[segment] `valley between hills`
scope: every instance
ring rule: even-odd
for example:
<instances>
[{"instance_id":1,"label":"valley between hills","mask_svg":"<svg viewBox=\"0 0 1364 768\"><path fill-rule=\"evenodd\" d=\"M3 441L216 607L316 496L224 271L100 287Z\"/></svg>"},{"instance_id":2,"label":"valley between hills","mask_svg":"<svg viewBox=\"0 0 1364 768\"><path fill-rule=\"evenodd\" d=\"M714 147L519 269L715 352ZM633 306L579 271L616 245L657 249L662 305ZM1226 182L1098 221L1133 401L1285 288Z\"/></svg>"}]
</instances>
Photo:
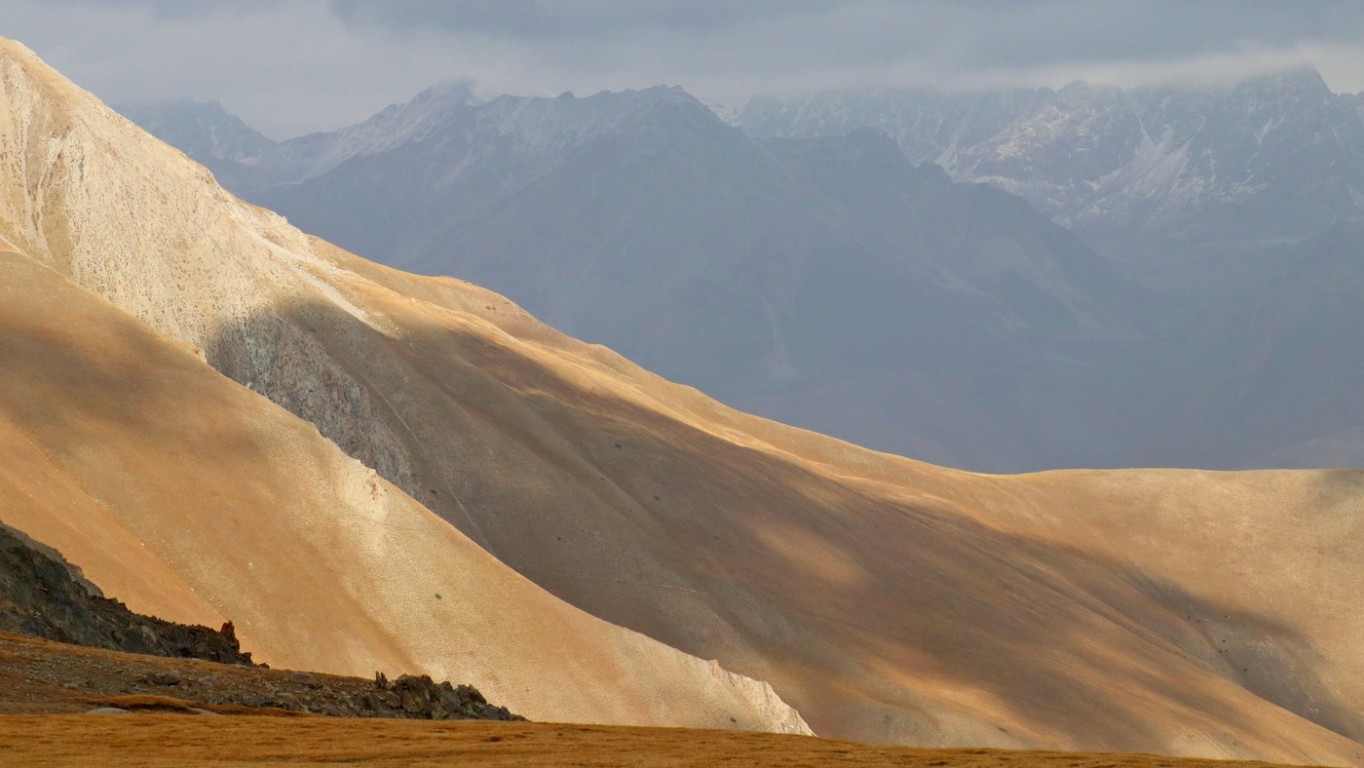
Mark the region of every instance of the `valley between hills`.
<instances>
[{"instance_id":1,"label":"valley between hills","mask_svg":"<svg viewBox=\"0 0 1364 768\"><path fill-rule=\"evenodd\" d=\"M1364 765L1364 659L1357 653L1364 581L1364 473L1349 470L1222 472L1152 469L989 475L932 466L744 414L544 325L502 296L456 279L419 277L375 264L299 231L278 215L234 198L201 166L133 125L11 41L0 44L0 315L0 521L51 547L136 612L214 628L232 621L243 647L273 667L363 678L413 673L475 686L492 702L544 724L423 725L314 718L265 720L155 715L0 718L0 745L65 760L146 745L145 765L246 757L261 764L478 759L561 765L565 749L585 764L700 764L720 754L753 764L957 764L1178 765L1163 758L1080 755L1100 752L1330 765ZM809 739L809 732L831 739L914 747L1066 751L1061 754L955 752L948 756Z\"/></svg>"}]
</instances>

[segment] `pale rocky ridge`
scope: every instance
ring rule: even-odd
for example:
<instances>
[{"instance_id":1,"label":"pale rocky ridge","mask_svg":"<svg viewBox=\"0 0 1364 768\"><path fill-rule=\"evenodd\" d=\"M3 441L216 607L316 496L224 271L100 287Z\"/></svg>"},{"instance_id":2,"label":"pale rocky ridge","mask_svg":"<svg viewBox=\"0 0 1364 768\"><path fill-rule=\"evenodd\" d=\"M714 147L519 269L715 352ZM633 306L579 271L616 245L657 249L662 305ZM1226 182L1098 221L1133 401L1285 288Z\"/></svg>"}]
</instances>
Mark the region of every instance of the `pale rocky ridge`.
<instances>
[{"instance_id":1,"label":"pale rocky ridge","mask_svg":"<svg viewBox=\"0 0 1364 768\"><path fill-rule=\"evenodd\" d=\"M824 734L887 742L1103 749L1362 765L1364 667L1354 649L1364 625L1352 605L1364 586L1361 473L1084 472L995 477L935 468L746 416L543 326L501 297L456 281L406 276L330 247L221 192L203 170L134 129L10 43L4 47L0 227L16 249L70 276L179 342L154 334L20 255L8 261L8 322L72 343L70 373L55 386L0 379L43 400L6 395L0 404L31 403L5 416L13 498L27 518L12 523L57 546L113 592L217 618L238 592L290 588L330 598L325 606L256 600L228 605L251 648L305 660L408 654L534 718L505 666L549 635L624 674L725 682L704 663L579 615L500 566L505 563L576 607L763 681ZM564 708L595 702L594 717L724 715L705 701L616 701L602 674L546 687ZM304 422L206 369L194 350L319 422L338 444L368 456L410 494L367 472ZM188 529L156 527L159 511L231 489ZM519 646L441 645L441 633L484 622ZM240 567L281 540L303 542L313 574L289 558ZM227 446L257 460L247 482L203 445ZM723 699L756 714L768 693L757 683ZM36 375L50 376L50 343L29 352ZM137 438L106 423L133 405ZM93 532L62 528L74 503ZM142 399L122 400L117 382L151 387ZM71 433L51 428L51 413L87 431ZM80 308L78 319L51 316L50 307ZM464 532L465 538L412 501L416 499ZM83 184L58 183L65 173L85 173Z\"/></svg>"},{"instance_id":2,"label":"pale rocky ridge","mask_svg":"<svg viewBox=\"0 0 1364 768\"><path fill-rule=\"evenodd\" d=\"M6 41L0 67L6 105L0 135L5 168L4 239L49 266L15 253L3 256L5 394L5 521L56 547L136 610L216 626L230 617L259 659L284 666L363 675L421 670L443 678L467 680L531 717L553 720L730 727L809 732L800 717L766 686L574 610L514 574L415 502L319 435L317 429L222 377L202 362L205 339L276 304L334 292L305 268L343 273L312 255L312 246L269 213L243 205L219 190L204 170L134 127L42 66L28 51ZM184 342L159 334L61 277L52 267L76 278ZM248 366L265 354L269 338L244 338L237 327ZM252 382L266 390L272 382L258 373Z\"/></svg>"}]
</instances>

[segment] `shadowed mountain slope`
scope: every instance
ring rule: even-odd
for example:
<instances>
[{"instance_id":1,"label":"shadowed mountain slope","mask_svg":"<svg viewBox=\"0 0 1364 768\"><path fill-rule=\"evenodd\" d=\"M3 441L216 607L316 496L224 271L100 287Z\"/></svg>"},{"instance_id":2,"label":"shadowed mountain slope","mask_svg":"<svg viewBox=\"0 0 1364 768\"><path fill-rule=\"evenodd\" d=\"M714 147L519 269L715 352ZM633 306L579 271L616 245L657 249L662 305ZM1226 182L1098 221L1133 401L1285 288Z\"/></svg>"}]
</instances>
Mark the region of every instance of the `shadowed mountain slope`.
<instances>
[{"instance_id":1,"label":"shadowed mountain slope","mask_svg":"<svg viewBox=\"0 0 1364 768\"><path fill-rule=\"evenodd\" d=\"M320 437L315 427L223 377L186 349L26 257L0 253L0 445L7 460L0 470L0 511L5 522L54 545L98 582L138 611L217 626L230 618L259 660L280 666L364 675L421 671L468 682L540 719L710 725L798 731L801 721L765 687L577 611L516 575L397 489Z\"/></svg>"},{"instance_id":2,"label":"shadowed mountain slope","mask_svg":"<svg viewBox=\"0 0 1364 768\"><path fill-rule=\"evenodd\" d=\"M224 186L233 187L240 162L258 156L272 147L275 143L226 111L218 101L203 103L181 100L136 108L120 106L119 111L137 122L161 126L169 132L162 138L201 162L212 171Z\"/></svg>"},{"instance_id":3,"label":"shadowed mountain slope","mask_svg":"<svg viewBox=\"0 0 1364 768\"><path fill-rule=\"evenodd\" d=\"M228 407L165 406L159 397L200 397L201 382L176 382L171 361L150 360L142 377L160 396L133 400L157 424L110 444L33 424L18 432L31 441L70 439L93 469L76 477L101 501L120 488L144 524L99 559L84 532L65 532L91 559L63 550L117 594L159 599L146 582L193 583L203 557L219 563L217 587L335 595L302 625L323 636L341 621L384 633L346 632L357 655L390 642L460 667L438 669L535 718L516 687L484 680L531 653L535 637L562 637L573 613L504 570L473 543L577 608L768 682L821 733L881 742L1084 748L1362 765L1364 666L1354 648L1364 620L1350 607L1364 585L1360 473L1073 472L991 478L885 455L739 413L643 370L614 353L561 336L497 295L454 280L416 277L372 264L293 230L277 217L231 199L201 170L61 80L20 47L6 44L2 68L8 108L0 118L3 167L0 232L9 243L203 354L222 372L289 409L384 478L372 477L281 410L221 377L207 392L253 415L219 420ZM325 643L288 636L299 606L254 599L232 618L259 653L335 658ZM211 496L209 487L184 492L165 473L263 494L232 497L189 530L155 525L168 506ZM37 408L81 427L117 410L109 380L84 373L90 385ZM445 633L472 623L471 610L531 647L440 645ZM21 321L133 331L100 315L78 323L33 317L40 309L77 304L71 287L17 313ZM234 540L221 526L273 513L280 522L224 559L217 549ZM564 675L595 670L578 660L628 641L583 634L583 644L539 662L573 658ZM268 459L254 474L231 473L216 454L228 447ZM229 432L203 447L187 429L201 421ZM470 581L468 560L508 585L489 590ZM223 594L183 590L204 611L220 611ZM150 451L157 454L111 474L102 462ZM547 688L567 700L607 677ZM254 552L278 553L288 541L292 557L263 570ZM543 619L525 639L501 621ZM131 352L98 370L115 374L141 358ZM99 362L103 338L71 354ZM666 658L686 669L686 657L628 656L642 666ZM413 498L469 536L465 540L412 502ZM296 493L335 494L319 509ZM146 540L164 561L132 557ZM190 354L178 351L179 365L206 371ZM29 516L60 529L50 508ZM394 592L372 592L375 578Z\"/></svg>"}]
</instances>

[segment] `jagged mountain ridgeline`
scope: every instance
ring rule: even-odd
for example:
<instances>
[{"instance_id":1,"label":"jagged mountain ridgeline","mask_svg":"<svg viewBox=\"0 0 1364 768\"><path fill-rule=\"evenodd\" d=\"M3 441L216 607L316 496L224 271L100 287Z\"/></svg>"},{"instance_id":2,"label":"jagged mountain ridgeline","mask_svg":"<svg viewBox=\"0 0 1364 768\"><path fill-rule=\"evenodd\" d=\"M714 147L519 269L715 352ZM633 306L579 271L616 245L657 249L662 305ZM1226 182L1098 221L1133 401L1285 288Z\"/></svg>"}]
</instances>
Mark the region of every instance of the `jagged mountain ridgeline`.
<instances>
[{"instance_id":1,"label":"jagged mountain ridgeline","mask_svg":"<svg viewBox=\"0 0 1364 768\"><path fill-rule=\"evenodd\" d=\"M9 460L0 466L3 520L51 545L135 610L216 626L227 618L260 661L367 675L376 667L466 681L528 718L800 730L882 743L1100 749L1364 766L1364 665L1355 649L1364 621L1351 607L1364 584L1364 474L1344 471L1223 474L1181 471L1062 472L1001 478L934 467L743 414L640 368L612 351L568 338L495 293L456 280L406 275L342 251L221 190L206 170L141 131L51 71L18 44L3 44L0 143L0 235L11 252L0 263L0 437ZM867 145L790 145L789 152L879 152ZM1110 276L1076 267L1070 280L1107 284ZM1065 311L1061 319L1087 329L1089 312Z\"/></svg>"},{"instance_id":2,"label":"jagged mountain ridgeline","mask_svg":"<svg viewBox=\"0 0 1364 768\"><path fill-rule=\"evenodd\" d=\"M872 127L894 138L910 158L936 162L958 180L985 182L1016 193L1108 254L1120 268L1149 283L1197 295L1257 286L1292 267L1286 252L1341 220L1358 220L1364 208L1364 100L1358 95L1332 93L1317 71L1305 68L1250 79L1233 87L1121 89L1074 83L1062 89L1002 91L958 95L916 90L823 93L791 98L755 97L732 119L757 136L813 137Z\"/></svg>"},{"instance_id":3,"label":"jagged mountain ridgeline","mask_svg":"<svg viewBox=\"0 0 1364 768\"><path fill-rule=\"evenodd\" d=\"M1364 130L1355 97L1333 95L1313 72L1299 72L1220 90L1122 91L1087 87L960 96L918 92L826 95L786 101L757 99L733 117L748 136L675 87L550 99L502 97L482 103L461 86L438 87L349 128L268 145L216 105L183 104L129 114L212 167L228 188L351 250L400 268L457 276L501 292L560 330L610 347L646 367L748 411L890 452L981 471L1027 471L1060 467L1183 466L1214 469L1364 465L1364 413L1352 393L1327 387L1307 397L1299 381L1355 381L1364 369L1347 342L1357 326L1349 309L1299 304L1293 296L1312 291L1309 242L1357 219L1364 182Z\"/></svg>"}]
</instances>

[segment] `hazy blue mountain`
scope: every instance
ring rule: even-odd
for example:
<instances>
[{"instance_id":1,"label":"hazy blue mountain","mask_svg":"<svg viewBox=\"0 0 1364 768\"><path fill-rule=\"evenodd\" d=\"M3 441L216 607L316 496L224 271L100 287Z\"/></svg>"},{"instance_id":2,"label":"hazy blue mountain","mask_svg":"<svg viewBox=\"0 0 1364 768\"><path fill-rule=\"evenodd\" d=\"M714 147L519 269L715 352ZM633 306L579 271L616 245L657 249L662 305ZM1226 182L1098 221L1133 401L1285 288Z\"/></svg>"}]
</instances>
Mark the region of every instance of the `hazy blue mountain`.
<instances>
[{"instance_id":1,"label":"hazy blue mountain","mask_svg":"<svg viewBox=\"0 0 1364 768\"><path fill-rule=\"evenodd\" d=\"M954 97L915 92L814 97L802 105L756 100L737 118L751 132L791 135L753 139L677 88L542 99L503 97L481 103L460 86L437 87L353 127L267 146L257 157L212 158L232 165L228 187L329 240L395 266L464 278L506 294L549 323L750 411L885 450L968 468L1008 471L1064 466L1175 465L1222 467L1360 462L1364 455L1364 421L1344 385L1322 384L1306 398L1303 380L1353 380L1356 356L1333 350L1351 330L1353 278L1337 280L1329 305L1312 300L1323 275L1357 269L1331 246L1332 221L1347 233L1353 170L1326 155L1349 154L1341 100L1299 73L1222 92L1127 93L1086 87ZM1161 272L1145 248L1184 242L1185 251L1245 260L1266 239L1274 244L1252 276L1188 296L1140 286L1120 273ZM1331 217L1305 203L1271 216L1263 210L1275 196L1313 196L1339 206ZM1184 280L1200 268L1218 278L1211 255L1165 281L1142 275L1152 285ZM1254 148L1228 143L1250 124L1266 127ZM1319 164L1316 186L1293 169L1298 157ZM1259 210L1258 231L1233 225ZM1084 240L1096 239L1122 269L1091 249Z\"/></svg>"},{"instance_id":2,"label":"hazy blue mountain","mask_svg":"<svg viewBox=\"0 0 1364 768\"><path fill-rule=\"evenodd\" d=\"M118 111L142 127L209 168L228 187L239 186L246 170L241 162L260 156L274 146L275 142L248 126L237 117L231 114L217 101L199 102L186 99L149 105L117 107Z\"/></svg>"},{"instance_id":3,"label":"hazy blue mountain","mask_svg":"<svg viewBox=\"0 0 1364 768\"><path fill-rule=\"evenodd\" d=\"M1359 96L1333 94L1316 71L1304 69L1248 80L1233 88L1121 90L1074 84L1062 89L947 95L921 90L817 94L793 99L755 98L733 118L753 135L803 137L840 134L870 126L895 138L911 159L936 161L956 180L985 182L1016 193L1111 257L1120 269L1159 287L1204 295L1275 280L1293 248L1341 220L1359 217L1364 208L1364 123Z\"/></svg>"},{"instance_id":4,"label":"hazy blue mountain","mask_svg":"<svg viewBox=\"0 0 1364 768\"><path fill-rule=\"evenodd\" d=\"M1164 450L1136 456L1139 461L1214 466L1329 466L1364 464L1364 419L1351 386L1364 370L1356 344L1364 295L1364 246L1360 237L1364 208L1364 95L1333 94L1314 70L1300 69L1219 89L1157 89L1126 91L1075 84L1062 89L947 95L921 90L818 94L792 99L756 98L731 119L758 136L822 136L871 126L893 137L911 159L936 161L956 180L984 182L1017 193L1110 258L1119 271L1163 292L1182 295L1194 321L1154 335L1146 348L1120 364L1166 382L1172 399L1179 392L1191 419L1169 425ZM1144 384L1116 399L1136 403L1156 397ZM1158 435L1133 442L1160 446Z\"/></svg>"}]
</instances>

